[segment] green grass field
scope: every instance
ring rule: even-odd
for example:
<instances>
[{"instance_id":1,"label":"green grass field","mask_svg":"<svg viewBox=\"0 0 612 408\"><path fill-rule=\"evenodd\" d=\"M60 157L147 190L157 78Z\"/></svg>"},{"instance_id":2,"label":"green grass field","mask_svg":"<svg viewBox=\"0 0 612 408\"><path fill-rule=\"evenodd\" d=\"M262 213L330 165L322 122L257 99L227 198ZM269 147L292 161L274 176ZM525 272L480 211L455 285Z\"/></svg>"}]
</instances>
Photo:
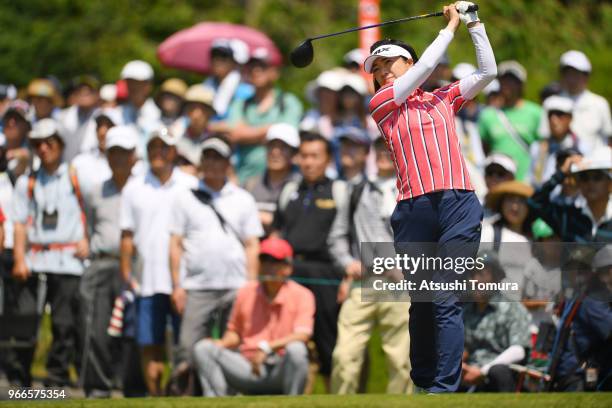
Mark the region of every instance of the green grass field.
<instances>
[{"instance_id":1,"label":"green grass field","mask_svg":"<svg viewBox=\"0 0 612 408\"><path fill-rule=\"evenodd\" d=\"M229 408L233 407L262 408L292 408L296 407L325 408L361 407L366 408L439 408L443 407L456 408L480 408L532 407L536 408L555 407L578 407L583 408L612 406L612 394L583 394L475 394L427 396L428 395L398 396L371 394L346 396L328 395L317 395L294 397L281 396L277 397L264 396L260 397L240 397L211 399L195 398L179 398L103 400L80 400L33 402L29 401L0 403L0 407L17 407L40 408L50 407L73 408L82 407L143 408L189 408L210 407Z\"/></svg>"}]
</instances>

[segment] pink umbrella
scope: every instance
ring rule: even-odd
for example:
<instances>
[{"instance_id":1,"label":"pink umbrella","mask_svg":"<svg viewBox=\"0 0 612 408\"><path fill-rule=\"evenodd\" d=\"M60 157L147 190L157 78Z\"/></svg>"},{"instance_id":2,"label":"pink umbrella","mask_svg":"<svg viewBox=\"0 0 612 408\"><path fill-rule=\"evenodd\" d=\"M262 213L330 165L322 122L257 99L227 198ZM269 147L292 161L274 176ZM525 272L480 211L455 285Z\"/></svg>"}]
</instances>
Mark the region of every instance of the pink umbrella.
<instances>
[{"instance_id":1,"label":"pink umbrella","mask_svg":"<svg viewBox=\"0 0 612 408\"><path fill-rule=\"evenodd\" d=\"M269 51L272 64L278 65L282 64L282 57L277 47L269 37L261 32L246 26L227 23L211 22L204 22L177 32L161 43L157 50L158 59L165 65L169 67L204 73L208 73L210 68L210 50L212 42L217 39L239 39L248 45L249 52L262 47Z\"/></svg>"}]
</instances>

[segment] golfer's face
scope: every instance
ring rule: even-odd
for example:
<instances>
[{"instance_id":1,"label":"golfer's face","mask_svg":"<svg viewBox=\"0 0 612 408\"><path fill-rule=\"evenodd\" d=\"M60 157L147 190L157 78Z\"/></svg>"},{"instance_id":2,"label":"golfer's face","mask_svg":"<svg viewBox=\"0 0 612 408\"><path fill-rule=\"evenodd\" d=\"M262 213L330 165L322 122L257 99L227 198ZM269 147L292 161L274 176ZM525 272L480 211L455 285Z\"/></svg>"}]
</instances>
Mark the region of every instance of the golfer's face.
<instances>
[{"instance_id":1,"label":"golfer's face","mask_svg":"<svg viewBox=\"0 0 612 408\"><path fill-rule=\"evenodd\" d=\"M391 83L396 79L401 76L411 68L413 64L413 60L406 60L400 57L382 57L375 60L372 67L372 73L375 79L381 87L382 86Z\"/></svg>"}]
</instances>

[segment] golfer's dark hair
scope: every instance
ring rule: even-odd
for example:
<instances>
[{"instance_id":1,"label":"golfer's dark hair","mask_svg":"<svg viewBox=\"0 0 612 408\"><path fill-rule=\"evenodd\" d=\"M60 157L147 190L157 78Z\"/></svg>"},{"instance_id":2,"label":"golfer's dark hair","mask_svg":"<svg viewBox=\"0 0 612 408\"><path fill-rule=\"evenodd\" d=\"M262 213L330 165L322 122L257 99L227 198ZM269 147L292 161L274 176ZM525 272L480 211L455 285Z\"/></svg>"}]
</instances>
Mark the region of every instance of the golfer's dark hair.
<instances>
[{"instance_id":1,"label":"golfer's dark hair","mask_svg":"<svg viewBox=\"0 0 612 408\"><path fill-rule=\"evenodd\" d=\"M328 156L332 157L332 147L328 140L320 134L316 132L310 131L302 131L300 134L300 138L301 144L308 142L313 142L317 141L322 142L325 146L326 151Z\"/></svg>"},{"instance_id":2,"label":"golfer's dark hair","mask_svg":"<svg viewBox=\"0 0 612 408\"><path fill-rule=\"evenodd\" d=\"M370 48L370 54L377 48L384 45L396 45L408 51L411 56L414 63L418 62L418 56L416 52L412 46L400 40L391 39L387 38L387 39L380 40L374 43ZM373 79L375 91L379 91L377 90L380 89L380 86L375 79ZM405 60L407 58L401 57Z\"/></svg>"}]
</instances>

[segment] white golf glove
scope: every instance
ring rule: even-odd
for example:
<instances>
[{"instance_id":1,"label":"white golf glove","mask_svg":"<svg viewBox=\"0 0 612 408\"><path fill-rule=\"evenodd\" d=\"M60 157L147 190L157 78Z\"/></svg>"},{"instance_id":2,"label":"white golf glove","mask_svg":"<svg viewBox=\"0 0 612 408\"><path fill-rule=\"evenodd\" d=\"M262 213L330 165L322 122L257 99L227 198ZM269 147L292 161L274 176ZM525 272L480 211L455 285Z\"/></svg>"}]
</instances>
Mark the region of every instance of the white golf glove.
<instances>
[{"instance_id":1,"label":"white golf glove","mask_svg":"<svg viewBox=\"0 0 612 408\"><path fill-rule=\"evenodd\" d=\"M460 19L467 27L467 24L480 21L478 15L476 11L471 12L467 12L468 7L474 5L474 3L466 1L460 1L456 4L456 8L459 13Z\"/></svg>"}]
</instances>

